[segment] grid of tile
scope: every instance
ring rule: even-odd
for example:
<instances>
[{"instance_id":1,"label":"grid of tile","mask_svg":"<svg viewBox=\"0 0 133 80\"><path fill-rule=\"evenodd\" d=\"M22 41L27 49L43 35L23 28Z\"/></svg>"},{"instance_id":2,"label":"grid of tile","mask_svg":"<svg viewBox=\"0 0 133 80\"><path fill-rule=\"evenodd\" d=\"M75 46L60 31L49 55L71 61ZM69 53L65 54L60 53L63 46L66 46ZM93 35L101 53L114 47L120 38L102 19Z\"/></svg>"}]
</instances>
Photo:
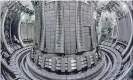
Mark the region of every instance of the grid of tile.
<instances>
[{"instance_id":1,"label":"grid of tile","mask_svg":"<svg viewBox=\"0 0 133 80\"><path fill-rule=\"evenodd\" d=\"M55 51L55 40L56 34L55 36L56 32L56 25L57 27L56 18L56 13L55 15L56 10L54 2L49 2L51 3L45 4L45 9L44 7L45 11L43 15L45 16L45 25L44 23L45 28L45 32L46 40L45 38L46 42L46 44L45 42L46 46L46 52L50 53L54 53Z\"/></svg>"},{"instance_id":2,"label":"grid of tile","mask_svg":"<svg viewBox=\"0 0 133 80\"><path fill-rule=\"evenodd\" d=\"M90 13L91 9L89 5L85 3L81 2L78 4L77 2L73 1L64 1L60 2L60 6L57 2L49 2L45 4L45 11L43 15L45 16L45 20L44 24L45 28L46 43L46 52L51 53L56 53L56 50L58 50L57 52L59 53L72 54L83 51L88 51L90 50L91 38L92 35L90 35L91 21ZM60 9L57 8L60 7ZM80 6L80 10L79 8Z\"/></svg>"}]
</instances>

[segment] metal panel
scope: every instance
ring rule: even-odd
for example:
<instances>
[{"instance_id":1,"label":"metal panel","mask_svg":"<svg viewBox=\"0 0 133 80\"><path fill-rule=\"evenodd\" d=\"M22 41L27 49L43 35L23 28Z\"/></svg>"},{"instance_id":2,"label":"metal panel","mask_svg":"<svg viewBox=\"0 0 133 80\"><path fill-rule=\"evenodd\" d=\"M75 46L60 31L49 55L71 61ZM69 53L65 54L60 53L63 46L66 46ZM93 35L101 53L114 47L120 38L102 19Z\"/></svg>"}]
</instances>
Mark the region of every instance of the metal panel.
<instances>
[{"instance_id":1,"label":"metal panel","mask_svg":"<svg viewBox=\"0 0 133 80\"><path fill-rule=\"evenodd\" d=\"M86 56L87 60L88 67L91 67L90 56Z\"/></svg>"},{"instance_id":2,"label":"metal panel","mask_svg":"<svg viewBox=\"0 0 133 80\"><path fill-rule=\"evenodd\" d=\"M65 72L65 58L62 58L61 61L61 71L64 72Z\"/></svg>"},{"instance_id":3,"label":"metal panel","mask_svg":"<svg viewBox=\"0 0 133 80\"><path fill-rule=\"evenodd\" d=\"M81 58L82 57L76 57L77 65L77 70L81 70L82 69Z\"/></svg>"},{"instance_id":4,"label":"metal panel","mask_svg":"<svg viewBox=\"0 0 133 80\"><path fill-rule=\"evenodd\" d=\"M71 66L71 58L68 58L68 72L71 72L72 71Z\"/></svg>"},{"instance_id":5,"label":"metal panel","mask_svg":"<svg viewBox=\"0 0 133 80\"><path fill-rule=\"evenodd\" d=\"M56 58L53 57L52 60L52 66L51 70L54 71L55 71L56 67Z\"/></svg>"}]
</instances>

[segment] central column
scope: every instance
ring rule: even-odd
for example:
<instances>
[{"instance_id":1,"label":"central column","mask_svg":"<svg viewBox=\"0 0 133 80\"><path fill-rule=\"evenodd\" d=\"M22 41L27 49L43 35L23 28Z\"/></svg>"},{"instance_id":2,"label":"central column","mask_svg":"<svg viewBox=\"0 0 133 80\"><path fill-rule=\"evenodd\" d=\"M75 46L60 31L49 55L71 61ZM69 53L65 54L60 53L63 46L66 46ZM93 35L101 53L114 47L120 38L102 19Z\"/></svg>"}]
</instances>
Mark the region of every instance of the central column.
<instances>
[{"instance_id":1,"label":"central column","mask_svg":"<svg viewBox=\"0 0 133 80\"><path fill-rule=\"evenodd\" d=\"M92 31L95 27L92 25L93 21L92 16L90 13L93 11L91 7L86 3L79 1L81 2L58 1L52 2L44 2L40 3L39 7L40 11L37 12L36 17L37 18L36 25L35 29L36 33L35 43L38 44L41 51L56 54L72 54L81 53L86 51L90 51L93 46L95 49L96 45L91 45L98 42L96 42L96 39L94 43L93 34L94 36L96 35L94 31ZM86 11L82 8L86 7ZM93 42L92 44L92 40L93 38ZM38 10L37 7L36 10Z\"/></svg>"},{"instance_id":2,"label":"central column","mask_svg":"<svg viewBox=\"0 0 133 80\"><path fill-rule=\"evenodd\" d=\"M97 44L95 26L92 24L96 24L95 23L93 19L93 4L89 5L91 4L85 2L79 1L49 1L51 2L45 1L36 1L34 2L35 14L35 34L34 47L32 52L31 53L31 57L34 63L44 69L54 71L58 73L59 71L64 72L68 72L66 73L72 72L75 70L80 71L85 68L89 69L87 68L93 67L93 65L97 65L98 61L100 61L101 56L98 52Z\"/></svg>"}]
</instances>

